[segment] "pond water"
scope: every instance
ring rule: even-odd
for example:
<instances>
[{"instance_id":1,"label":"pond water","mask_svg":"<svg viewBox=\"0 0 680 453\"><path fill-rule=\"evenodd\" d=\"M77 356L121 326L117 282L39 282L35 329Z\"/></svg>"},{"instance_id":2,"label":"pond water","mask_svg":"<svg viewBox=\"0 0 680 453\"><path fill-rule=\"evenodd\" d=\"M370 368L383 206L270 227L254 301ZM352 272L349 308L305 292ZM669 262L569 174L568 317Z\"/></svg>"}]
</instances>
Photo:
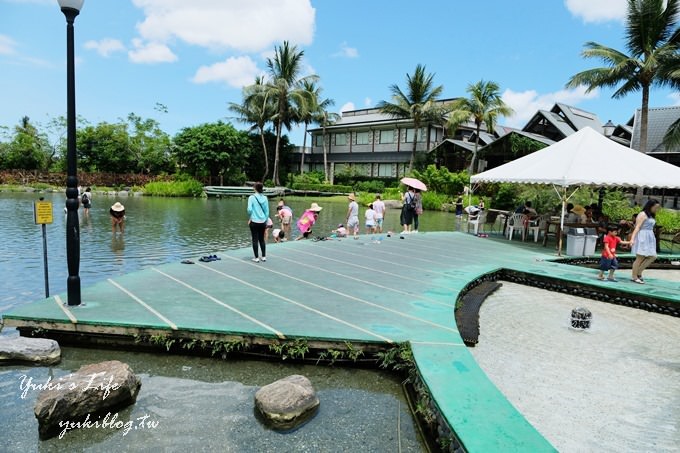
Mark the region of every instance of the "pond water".
<instances>
[{"instance_id":1,"label":"pond water","mask_svg":"<svg viewBox=\"0 0 680 453\"><path fill-rule=\"evenodd\" d=\"M221 199L184 199L141 197L115 197L95 196L89 217L84 217L81 209L81 285L86 286L113 276L127 273L151 266L242 247L250 245L250 233L247 226L246 199L235 198ZM65 255L65 216L63 212L64 194L0 193L0 307L0 313L16 305L44 297L42 246L40 228L33 223L33 203L41 195L54 204L54 223L47 226L50 285L51 293L65 293L67 273ZM330 231L345 220L347 207L346 203L321 199L299 198L289 203L298 217L314 200L324 208L314 229L314 235L329 235ZM421 218L420 231L453 230L456 216L441 212L426 212ZM121 201L126 207L126 234L112 235L108 211L114 201ZM388 210L385 224L387 229L399 231L399 210ZM273 199L270 207L276 206Z\"/></svg>"},{"instance_id":2,"label":"pond water","mask_svg":"<svg viewBox=\"0 0 680 453\"><path fill-rule=\"evenodd\" d=\"M423 451L424 447L418 435L398 378L378 371L251 361L224 361L206 358L67 347L63 349L63 361L55 367L27 367L15 366L0 368L0 432L4 433L0 451L128 451L136 448L175 451L192 449L202 451ZM95 196L89 217L81 216L81 278L83 286L146 267L242 247L249 245L245 199L184 199ZM111 359L125 361L141 376L143 384L137 403L119 413L119 419L135 420L146 415L160 423L155 430L131 431L124 437L120 431L94 430L71 431L62 440L39 441L33 410L36 393L21 398L20 384L22 375L33 376L37 382L69 373L84 364ZM55 222L47 227L51 294L64 293L67 274L65 262L65 216L62 212L64 194L0 193L0 314L12 308L44 297L41 236L39 227L33 224L33 202L42 196L54 203ZM319 413L301 429L283 434L266 429L253 415L253 395L259 386L296 372L308 376L319 392L321 403ZM314 200L324 207L314 234L325 235L345 218L347 204L320 199L298 199L289 203L297 216ZM117 200L126 206L127 222L125 235L112 235L107 209ZM421 230L453 229L454 216L443 213L426 213L421 220ZM398 232L398 210L389 210L385 226ZM4 329L0 335L17 335L15 329Z\"/></svg>"}]
</instances>

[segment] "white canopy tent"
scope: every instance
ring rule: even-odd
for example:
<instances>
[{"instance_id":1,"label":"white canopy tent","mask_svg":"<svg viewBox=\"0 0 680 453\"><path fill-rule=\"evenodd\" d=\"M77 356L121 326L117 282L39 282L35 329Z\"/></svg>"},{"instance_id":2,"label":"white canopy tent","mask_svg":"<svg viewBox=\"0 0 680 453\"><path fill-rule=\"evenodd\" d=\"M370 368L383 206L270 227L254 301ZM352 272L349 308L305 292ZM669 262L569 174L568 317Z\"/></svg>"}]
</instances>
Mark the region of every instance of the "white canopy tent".
<instances>
[{"instance_id":1,"label":"white canopy tent","mask_svg":"<svg viewBox=\"0 0 680 453\"><path fill-rule=\"evenodd\" d=\"M552 185L560 196L562 202L561 229L563 228L566 203L573 194L567 194L571 186L576 190L581 186L614 187L669 188L680 188L680 168L614 142L591 128L586 127L561 141L521 158L471 177L471 183L515 183ZM560 234L559 243L560 254L562 238Z\"/></svg>"}]
</instances>

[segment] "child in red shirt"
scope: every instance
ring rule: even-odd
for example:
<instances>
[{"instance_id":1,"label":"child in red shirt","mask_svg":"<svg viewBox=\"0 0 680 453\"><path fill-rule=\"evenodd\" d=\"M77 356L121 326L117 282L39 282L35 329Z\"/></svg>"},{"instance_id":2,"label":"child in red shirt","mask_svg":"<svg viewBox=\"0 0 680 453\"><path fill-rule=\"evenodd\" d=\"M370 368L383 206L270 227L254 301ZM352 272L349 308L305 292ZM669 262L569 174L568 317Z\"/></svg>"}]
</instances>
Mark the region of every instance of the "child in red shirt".
<instances>
[{"instance_id":1,"label":"child in red shirt","mask_svg":"<svg viewBox=\"0 0 680 453\"><path fill-rule=\"evenodd\" d=\"M618 235L618 227L610 224L607 228L607 233L603 239L603 248L600 263L600 270L598 276L598 280L605 280L604 272L609 271L607 280L615 282L617 281L614 276L615 271L618 269L619 265L616 255L616 248L618 244L626 245L631 243L628 241L623 241Z\"/></svg>"}]
</instances>

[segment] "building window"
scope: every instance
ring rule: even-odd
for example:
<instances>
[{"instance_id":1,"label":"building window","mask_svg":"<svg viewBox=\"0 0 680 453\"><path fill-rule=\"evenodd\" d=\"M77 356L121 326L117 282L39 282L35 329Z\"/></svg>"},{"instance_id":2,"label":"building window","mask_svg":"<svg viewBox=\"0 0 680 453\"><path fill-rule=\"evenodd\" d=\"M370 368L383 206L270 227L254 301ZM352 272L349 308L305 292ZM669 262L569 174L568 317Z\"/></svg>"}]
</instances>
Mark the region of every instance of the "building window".
<instances>
[{"instance_id":1,"label":"building window","mask_svg":"<svg viewBox=\"0 0 680 453\"><path fill-rule=\"evenodd\" d=\"M382 144L389 144L394 143L394 131L392 130L381 130L380 132L379 143Z\"/></svg>"},{"instance_id":2,"label":"building window","mask_svg":"<svg viewBox=\"0 0 680 453\"><path fill-rule=\"evenodd\" d=\"M359 145L365 145L369 144L369 134L368 130L363 132L357 132L356 135L356 144Z\"/></svg>"},{"instance_id":3,"label":"building window","mask_svg":"<svg viewBox=\"0 0 680 453\"><path fill-rule=\"evenodd\" d=\"M347 138L345 133L337 133L339 134L334 134L334 139L336 147L337 146L343 146L347 145Z\"/></svg>"},{"instance_id":4,"label":"building window","mask_svg":"<svg viewBox=\"0 0 680 453\"><path fill-rule=\"evenodd\" d=\"M322 147L323 145L323 135L314 135L313 138L313 142L314 142L313 146Z\"/></svg>"},{"instance_id":5,"label":"building window","mask_svg":"<svg viewBox=\"0 0 680 453\"><path fill-rule=\"evenodd\" d=\"M407 143L411 143L414 141L415 129L413 128L409 128L404 131L406 131L405 136L405 142ZM418 140L420 140L420 135L419 133Z\"/></svg>"},{"instance_id":6,"label":"building window","mask_svg":"<svg viewBox=\"0 0 680 453\"><path fill-rule=\"evenodd\" d=\"M392 177L392 164L379 164L378 167L378 172L377 176L380 177Z\"/></svg>"}]
</instances>

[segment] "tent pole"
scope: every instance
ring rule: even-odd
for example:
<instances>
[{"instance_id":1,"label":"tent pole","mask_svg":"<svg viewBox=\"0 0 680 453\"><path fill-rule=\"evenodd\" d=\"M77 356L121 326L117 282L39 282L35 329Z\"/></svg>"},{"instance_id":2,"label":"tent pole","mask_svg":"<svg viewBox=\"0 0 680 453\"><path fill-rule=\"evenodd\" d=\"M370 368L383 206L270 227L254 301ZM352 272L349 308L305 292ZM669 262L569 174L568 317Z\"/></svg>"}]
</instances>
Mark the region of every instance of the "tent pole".
<instances>
[{"instance_id":1,"label":"tent pole","mask_svg":"<svg viewBox=\"0 0 680 453\"><path fill-rule=\"evenodd\" d=\"M563 191L561 195L562 201L562 205L560 221L560 228L558 240L558 256L561 256L562 249L563 233L565 216L566 204L567 204L566 187L563 187Z\"/></svg>"}]
</instances>

